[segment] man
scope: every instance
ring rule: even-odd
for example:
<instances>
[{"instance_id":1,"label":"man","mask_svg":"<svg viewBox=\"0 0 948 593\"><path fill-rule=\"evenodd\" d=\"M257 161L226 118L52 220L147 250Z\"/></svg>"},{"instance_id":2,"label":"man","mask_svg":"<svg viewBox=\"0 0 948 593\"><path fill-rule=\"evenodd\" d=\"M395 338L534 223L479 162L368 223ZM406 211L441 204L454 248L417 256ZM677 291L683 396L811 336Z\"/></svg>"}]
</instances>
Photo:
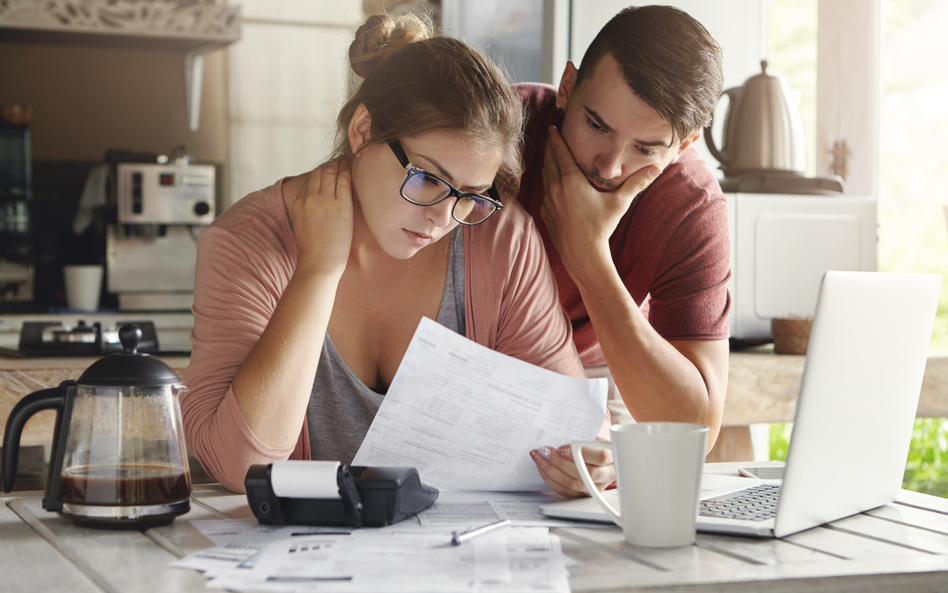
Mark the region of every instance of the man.
<instances>
[{"instance_id":1,"label":"man","mask_svg":"<svg viewBox=\"0 0 948 593\"><path fill-rule=\"evenodd\" d=\"M558 89L538 84L516 85L528 110L524 154L525 171L518 199L533 217L542 236L559 287L560 299L572 321L576 346L586 367L606 364L625 406L636 421L685 421L710 426L709 450L720 429L728 374L729 248L727 205L717 181L691 145L700 139L724 86L720 48L703 27L686 13L668 6L647 6L622 10L600 32L585 54L580 69L568 62ZM541 472L560 478L563 494L582 490L567 448L542 448L533 455ZM610 464L609 451L599 450L599 463ZM586 462L595 463L593 450Z\"/></svg>"}]
</instances>

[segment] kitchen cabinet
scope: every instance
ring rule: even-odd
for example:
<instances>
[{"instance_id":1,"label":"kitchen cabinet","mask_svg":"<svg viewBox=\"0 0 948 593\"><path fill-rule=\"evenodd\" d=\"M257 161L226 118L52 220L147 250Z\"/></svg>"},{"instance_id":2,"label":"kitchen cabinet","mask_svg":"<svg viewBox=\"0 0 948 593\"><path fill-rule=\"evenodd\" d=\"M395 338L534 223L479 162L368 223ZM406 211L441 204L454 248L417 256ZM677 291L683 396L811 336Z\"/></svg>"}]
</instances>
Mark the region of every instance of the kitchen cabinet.
<instances>
[{"instance_id":1,"label":"kitchen cabinet","mask_svg":"<svg viewBox=\"0 0 948 593\"><path fill-rule=\"evenodd\" d=\"M32 0L8 0L0 4L0 42L21 42L26 43L172 50L184 52L187 87L188 118L191 131L198 130L201 86L203 75L203 55L209 51L240 40L240 9L210 0L167 0L160 2L108 2L104 0L61 0L57 2L36 2Z\"/></svg>"}]
</instances>

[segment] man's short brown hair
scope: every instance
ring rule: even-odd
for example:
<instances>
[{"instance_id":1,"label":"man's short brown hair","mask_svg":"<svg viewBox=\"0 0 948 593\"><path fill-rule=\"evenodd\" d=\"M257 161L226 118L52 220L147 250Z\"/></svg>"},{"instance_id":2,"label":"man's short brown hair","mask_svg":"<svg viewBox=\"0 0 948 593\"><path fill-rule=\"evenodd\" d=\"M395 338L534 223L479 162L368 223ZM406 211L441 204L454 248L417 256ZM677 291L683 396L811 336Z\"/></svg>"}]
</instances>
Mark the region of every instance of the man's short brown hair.
<instances>
[{"instance_id":1,"label":"man's short brown hair","mask_svg":"<svg viewBox=\"0 0 948 593\"><path fill-rule=\"evenodd\" d=\"M723 90L722 52L719 46L702 25L684 11L668 6L626 7L603 27L585 53L577 76L577 86L591 76L604 56L610 55L617 61L626 82L633 92L654 109L671 125L675 141L679 141L710 124L712 113Z\"/></svg>"}]
</instances>

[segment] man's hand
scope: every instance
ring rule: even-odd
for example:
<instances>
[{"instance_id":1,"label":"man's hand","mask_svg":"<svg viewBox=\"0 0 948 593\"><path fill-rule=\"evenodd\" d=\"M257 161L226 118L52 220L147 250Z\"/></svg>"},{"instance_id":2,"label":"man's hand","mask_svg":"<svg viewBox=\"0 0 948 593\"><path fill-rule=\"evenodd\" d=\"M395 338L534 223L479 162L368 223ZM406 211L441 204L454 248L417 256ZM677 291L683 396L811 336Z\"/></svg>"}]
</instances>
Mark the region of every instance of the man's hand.
<instances>
[{"instance_id":1,"label":"man's hand","mask_svg":"<svg viewBox=\"0 0 948 593\"><path fill-rule=\"evenodd\" d=\"M601 192L592 186L574 159L559 131L551 127L544 155L543 179L545 198L541 213L551 236L568 270L573 273L581 269L592 251L598 251L600 255L610 260L608 241L633 199L651 183L662 170L656 165L651 165L634 173L615 192Z\"/></svg>"},{"instance_id":2,"label":"man's hand","mask_svg":"<svg viewBox=\"0 0 948 593\"><path fill-rule=\"evenodd\" d=\"M572 456L571 446L567 444L558 448L544 447L529 452L536 465L542 478L553 491L567 498L573 498L589 495L581 478ZM607 448L583 448L583 458L592 479L598 490L602 491L614 482L616 474L613 462L613 453L606 442Z\"/></svg>"},{"instance_id":3,"label":"man's hand","mask_svg":"<svg viewBox=\"0 0 948 593\"><path fill-rule=\"evenodd\" d=\"M317 271L341 276L346 266L351 245L353 229L353 209L350 174L348 170L341 170L338 162L329 162L315 169L309 173L307 182L301 187L291 208L291 217L298 256L298 266L303 267L314 266Z\"/></svg>"}]
</instances>

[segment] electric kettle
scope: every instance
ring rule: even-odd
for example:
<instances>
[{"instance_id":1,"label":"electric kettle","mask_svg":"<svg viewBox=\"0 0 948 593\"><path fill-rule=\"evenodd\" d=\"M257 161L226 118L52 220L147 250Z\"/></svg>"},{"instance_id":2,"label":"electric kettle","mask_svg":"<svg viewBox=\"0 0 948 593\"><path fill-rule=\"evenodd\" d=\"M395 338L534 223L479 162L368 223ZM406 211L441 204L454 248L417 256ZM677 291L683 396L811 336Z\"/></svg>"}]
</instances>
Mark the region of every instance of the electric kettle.
<instances>
[{"instance_id":1,"label":"electric kettle","mask_svg":"<svg viewBox=\"0 0 948 593\"><path fill-rule=\"evenodd\" d=\"M160 360L136 351L142 336L141 328L128 323L118 330L123 352L113 353L95 362L75 381L65 381L57 387L34 392L18 402L8 418L3 440L2 488L5 493L11 491L15 482L20 438L24 425L33 414L43 410L57 410L43 507L85 525L104 527L148 527L171 523L175 517L190 510L191 482L178 395L186 389L172 369Z\"/></svg>"},{"instance_id":2,"label":"electric kettle","mask_svg":"<svg viewBox=\"0 0 948 593\"><path fill-rule=\"evenodd\" d=\"M726 90L721 96L728 96L729 102L724 122L721 149L717 147L711 132L713 125L705 128L705 139L710 152L719 162L726 177L764 173L793 173L802 175L806 168L805 146L802 119L798 106L792 99L789 85L780 75L767 73L767 61L761 61L762 72L750 78L741 86Z\"/></svg>"}]
</instances>

